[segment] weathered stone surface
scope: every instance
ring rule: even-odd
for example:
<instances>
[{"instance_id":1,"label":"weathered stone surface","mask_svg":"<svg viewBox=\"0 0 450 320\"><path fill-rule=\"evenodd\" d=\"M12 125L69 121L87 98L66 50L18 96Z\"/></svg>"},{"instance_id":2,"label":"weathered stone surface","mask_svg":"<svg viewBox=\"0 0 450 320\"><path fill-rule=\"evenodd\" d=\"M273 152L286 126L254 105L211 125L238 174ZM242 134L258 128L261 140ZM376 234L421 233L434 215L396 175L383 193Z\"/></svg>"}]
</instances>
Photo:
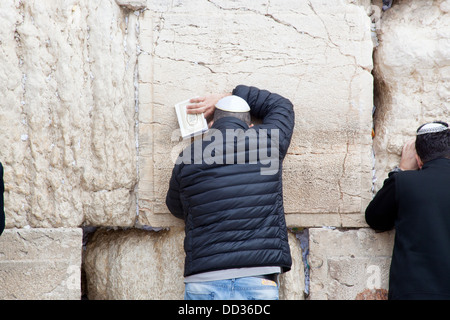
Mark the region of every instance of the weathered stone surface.
<instances>
[{"instance_id":1,"label":"weathered stone surface","mask_svg":"<svg viewBox=\"0 0 450 320\"><path fill-rule=\"evenodd\" d=\"M322 228L311 228L310 233L310 253L309 257L310 271L310 300L342 300L365 299L369 297L380 297L388 287L389 268L391 259L394 232L377 233L370 229L364 228L356 230L341 231Z\"/></svg>"},{"instance_id":2,"label":"weathered stone surface","mask_svg":"<svg viewBox=\"0 0 450 320\"><path fill-rule=\"evenodd\" d=\"M38 300L49 299L53 300L58 299L81 299L81 255L82 233L80 228L32 229L6 229L0 238L0 300L11 299L25 300L29 299Z\"/></svg>"},{"instance_id":3,"label":"weathered stone surface","mask_svg":"<svg viewBox=\"0 0 450 320\"><path fill-rule=\"evenodd\" d=\"M367 289L360 293L356 296L355 300L388 300L388 290L384 289Z\"/></svg>"},{"instance_id":4,"label":"weathered stone surface","mask_svg":"<svg viewBox=\"0 0 450 320\"><path fill-rule=\"evenodd\" d=\"M280 284L279 295L279 300L304 300L305 294L305 275L304 264L302 258L302 250L299 241L293 233L289 232L288 235L292 259L292 266L290 271L286 273L280 275L279 280Z\"/></svg>"},{"instance_id":5,"label":"weathered stone surface","mask_svg":"<svg viewBox=\"0 0 450 320\"><path fill-rule=\"evenodd\" d=\"M410 0L400 2L384 13L380 22L379 39L380 44L375 51L374 58L375 66L374 71L376 79L376 101L375 126L376 134L374 145L376 163L377 189L381 186L389 171L399 163L402 149L405 142L413 137L417 128L422 124L430 121L439 120L448 121L450 110L450 18L448 9L450 5L450 1L427 1L419 2Z\"/></svg>"},{"instance_id":6,"label":"weathered stone surface","mask_svg":"<svg viewBox=\"0 0 450 320\"><path fill-rule=\"evenodd\" d=\"M90 241L85 252L84 267L87 279L87 290L89 299L183 299L184 293L183 275L185 254L183 249L184 229L179 227L156 232L134 229L114 231L110 230L98 230ZM293 266L291 271L281 276L280 299L302 299L305 286L303 266L301 251L294 234L290 233L289 238L293 259Z\"/></svg>"},{"instance_id":7,"label":"weathered stone surface","mask_svg":"<svg viewBox=\"0 0 450 320\"><path fill-rule=\"evenodd\" d=\"M7 227L75 227L84 223L95 225L134 225L136 214L134 188L137 182L135 132L135 105L136 25L138 17L132 13L125 13L114 0L102 1L75 0L60 2L30 1L2 1L0 12L0 80L3 85L0 89L0 124L2 131L0 142L0 158L5 168L5 204L7 215Z\"/></svg>"},{"instance_id":8,"label":"weathered stone surface","mask_svg":"<svg viewBox=\"0 0 450 320\"><path fill-rule=\"evenodd\" d=\"M370 198L371 178L371 165L372 59L372 45L369 20L364 8L353 1L238 1L204 0L165 2L148 0L148 9L142 17L140 39L142 52L139 58L139 81L140 103L139 114L140 168L139 198L140 222L157 226L179 225L179 221L169 216L164 202L174 157L185 143L179 141L174 104L197 95L228 91L240 84L252 85L282 94L294 103L296 115L296 127L284 168L284 196L286 212L293 217L287 220L295 224L302 219L303 214L329 214L325 224L335 225L334 214L360 214ZM359 221L362 219L338 219L337 226L345 225L345 221ZM362 226L359 222L350 226Z\"/></svg>"},{"instance_id":9,"label":"weathered stone surface","mask_svg":"<svg viewBox=\"0 0 450 320\"><path fill-rule=\"evenodd\" d=\"M174 228L170 229L157 232L132 229L119 231L109 230L98 230L88 245L85 253L84 266L86 272L88 299L182 299L184 294L183 273L185 255L183 249L184 230L180 228Z\"/></svg>"},{"instance_id":10,"label":"weathered stone surface","mask_svg":"<svg viewBox=\"0 0 450 320\"><path fill-rule=\"evenodd\" d=\"M133 10L141 10L146 8L146 0L116 0L116 3L120 6L122 6L128 9Z\"/></svg>"}]
</instances>

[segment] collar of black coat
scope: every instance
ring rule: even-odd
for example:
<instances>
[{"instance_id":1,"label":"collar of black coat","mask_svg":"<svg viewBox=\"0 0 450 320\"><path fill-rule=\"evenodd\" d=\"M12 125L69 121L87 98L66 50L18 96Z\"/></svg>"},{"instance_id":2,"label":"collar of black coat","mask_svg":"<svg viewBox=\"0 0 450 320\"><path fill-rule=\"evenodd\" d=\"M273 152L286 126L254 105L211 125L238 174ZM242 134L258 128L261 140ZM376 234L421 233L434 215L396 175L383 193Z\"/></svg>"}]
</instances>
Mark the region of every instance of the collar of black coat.
<instances>
[{"instance_id":1,"label":"collar of black coat","mask_svg":"<svg viewBox=\"0 0 450 320\"><path fill-rule=\"evenodd\" d=\"M423 169L430 167L449 167L450 169L450 159L446 158L439 158L435 159L425 162L422 168Z\"/></svg>"},{"instance_id":2,"label":"collar of black coat","mask_svg":"<svg viewBox=\"0 0 450 320\"><path fill-rule=\"evenodd\" d=\"M214 122L211 128L220 130L229 129L241 129L245 130L249 129L249 126L243 121L237 118L233 117L224 117L214 121Z\"/></svg>"}]
</instances>

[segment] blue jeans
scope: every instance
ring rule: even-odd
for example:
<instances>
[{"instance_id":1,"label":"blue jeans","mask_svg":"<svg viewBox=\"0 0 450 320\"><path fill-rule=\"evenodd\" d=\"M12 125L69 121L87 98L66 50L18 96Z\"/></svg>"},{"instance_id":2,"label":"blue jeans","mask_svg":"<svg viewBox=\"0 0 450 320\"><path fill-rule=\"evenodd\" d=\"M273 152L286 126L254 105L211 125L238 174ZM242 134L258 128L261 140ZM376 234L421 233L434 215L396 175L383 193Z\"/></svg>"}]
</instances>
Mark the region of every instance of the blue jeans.
<instances>
[{"instance_id":1,"label":"blue jeans","mask_svg":"<svg viewBox=\"0 0 450 320\"><path fill-rule=\"evenodd\" d=\"M276 282L258 277L244 277L240 278L235 278L231 279L201 282L193 282L185 284L185 300L278 300L279 296L279 289Z\"/></svg>"}]
</instances>

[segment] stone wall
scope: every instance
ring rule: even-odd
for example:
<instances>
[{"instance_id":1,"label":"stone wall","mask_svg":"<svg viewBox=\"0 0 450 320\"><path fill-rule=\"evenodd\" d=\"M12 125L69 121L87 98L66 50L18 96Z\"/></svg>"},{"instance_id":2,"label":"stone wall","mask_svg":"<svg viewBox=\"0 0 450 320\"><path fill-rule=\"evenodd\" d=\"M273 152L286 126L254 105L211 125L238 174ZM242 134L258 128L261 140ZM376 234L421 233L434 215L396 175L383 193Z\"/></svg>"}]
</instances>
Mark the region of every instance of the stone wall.
<instances>
[{"instance_id":1,"label":"stone wall","mask_svg":"<svg viewBox=\"0 0 450 320\"><path fill-rule=\"evenodd\" d=\"M48 300L59 299L80 299L81 255L80 245L83 232L78 228L32 228L30 229L8 229L2 234L0 244L0 300L13 299L44 299Z\"/></svg>"},{"instance_id":2,"label":"stone wall","mask_svg":"<svg viewBox=\"0 0 450 320\"><path fill-rule=\"evenodd\" d=\"M374 53L376 86L375 88L376 96L375 128L376 134L374 142L377 176L381 178L387 176L387 172L397 165L405 142L413 137L417 128L422 124L431 121L438 120L449 121L450 109L450 1L401 1L382 16L380 43ZM376 185L381 186L383 179L378 179Z\"/></svg>"},{"instance_id":3,"label":"stone wall","mask_svg":"<svg viewBox=\"0 0 450 320\"><path fill-rule=\"evenodd\" d=\"M0 25L1 57L0 78L4 85L0 93L1 128L4 133L0 143L1 159L5 167L7 226L21 228L78 227L84 224L95 225L133 226L135 222L135 187L138 181L136 166L135 125L136 111L134 107L135 95L135 79L137 55L136 15L125 12L113 1L70 1L60 2L27 0L2 2Z\"/></svg>"},{"instance_id":4,"label":"stone wall","mask_svg":"<svg viewBox=\"0 0 450 320\"><path fill-rule=\"evenodd\" d=\"M364 210L390 169L398 163L402 145L421 123L438 118L446 121L449 115L450 39L450 1L398 1L386 12L381 12L381 1L356 0L261 0L256 1L194 0L74 0L61 2L29 0L14 0L0 4L0 113L3 136L0 140L0 160L5 168L5 194L6 230L0 238L0 299L80 299L82 292L88 299L183 299L183 223L169 214L164 202L174 158L187 142L180 140L173 104L197 95L229 91L239 84L248 84L280 93L293 101L296 115L295 133L283 167L284 198L293 262L292 270L281 277L280 298L285 299L384 299L386 295L393 232L375 233L364 222Z\"/></svg>"},{"instance_id":5,"label":"stone wall","mask_svg":"<svg viewBox=\"0 0 450 320\"><path fill-rule=\"evenodd\" d=\"M184 143L179 141L176 130L178 126L173 105L194 96L231 90L239 83L249 84L275 92L290 98L294 105L296 116L296 124L293 139L284 164L284 200L288 223L292 225L311 226L323 225L362 226L361 211L371 197L371 114L373 105L372 48L370 21L363 7L343 1L253 1L250 6L247 1L213 1L195 0L170 2L149 1L142 18L140 35L142 52L139 57L140 92L144 98L139 104L140 178L139 189L140 219L144 225L170 226L180 224L168 212L164 202L168 179L173 165L173 156L177 155Z\"/></svg>"},{"instance_id":6,"label":"stone wall","mask_svg":"<svg viewBox=\"0 0 450 320\"><path fill-rule=\"evenodd\" d=\"M136 92L138 16L118 6L115 1L99 1L79 0L58 2L50 1L3 1L0 5L0 102L0 123L3 133L0 142L0 160L4 166L6 227L14 231L0 238L1 247L14 252L15 239L20 240L22 231L37 230L42 236L30 241L29 246L39 247L52 235L52 228L65 228L70 233L80 233L82 225L105 226L134 226L136 219L136 186L138 182L136 140L136 113L135 104ZM15 298L76 298L73 292L49 295L45 286L40 286L47 276L40 258L28 251L28 257L17 258L13 255L0 255L0 265L6 267L23 259L36 262L39 268L26 271L18 268L10 279L8 273L2 273L0 297ZM72 238L79 244L68 248L61 247L58 239L44 245L52 252L81 255L81 236ZM35 289L24 292L7 291L20 281L18 288L28 286ZM64 270L54 268L53 272L64 278L73 276ZM18 277L20 269L29 276ZM78 300L80 296L80 283L78 282ZM52 261L48 255L42 261ZM80 260L76 264L80 275Z\"/></svg>"}]
</instances>

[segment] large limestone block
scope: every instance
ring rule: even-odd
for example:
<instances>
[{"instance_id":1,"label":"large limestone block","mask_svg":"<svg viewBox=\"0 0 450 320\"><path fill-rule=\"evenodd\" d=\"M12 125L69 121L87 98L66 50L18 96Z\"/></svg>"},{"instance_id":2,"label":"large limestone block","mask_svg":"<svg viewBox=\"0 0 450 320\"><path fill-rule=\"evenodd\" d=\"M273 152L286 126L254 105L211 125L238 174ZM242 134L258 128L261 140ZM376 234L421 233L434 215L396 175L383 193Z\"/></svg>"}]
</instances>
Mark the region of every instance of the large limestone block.
<instances>
[{"instance_id":1,"label":"large limestone block","mask_svg":"<svg viewBox=\"0 0 450 320\"><path fill-rule=\"evenodd\" d=\"M25 300L30 299L35 300L54 299L81 299L81 258L82 230L78 228L34 229L6 229L0 238L0 300L11 299Z\"/></svg>"},{"instance_id":2,"label":"large limestone block","mask_svg":"<svg viewBox=\"0 0 450 320\"><path fill-rule=\"evenodd\" d=\"M182 299L184 294L183 272L185 255L183 250L184 228L173 228L169 230L165 230L157 232L134 229L116 231L112 230L101 230L97 231L87 245L84 261L84 268L86 273L88 298L93 300L108 299L106 300L139 299Z\"/></svg>"},{"instance_id":3,"label":"large limestone block","mask_svg":"<svg viewBox=\"0 0 450 320\"><path fill-rule=\"evenodd\" d=\"M381 186L389 171L399 163L402 147L406 141L414 137L416 129L425 122L437 120L449 121L450 107L450 1L415 1L410 0L397 3L390 9L384 13L380 22L379 39L379 45L375 51L374 57L376 85L375 102L376 107L375 120L376 136L374 140L374 147L376 160L377 188Z\"/></svg>"},{"instance_id":4,"label":"large limestone block","mask_svg":"<svg viewBox=\"0 0 450 320\"><path fill-rule=\"evenodd\" d=\"M310 280L310 300L354 300L387 299L388 279L394 236L394 232L377 233L370 229L364 228L356 230L348 230L344 231L321 228L310 228L309 250Z\"/></svg>"},{"instance_id":5,"label":"large limestone block","mask_svg":"<svg viewBox=\"0 0 450 320\"><path fill-rule=\"evenodd\" d=\"M326 213L325 224L361 226L361 218L345 219L346 214L358 216L370 198L371 178L371 116L373 104L372 93L372 45L369 19L363 7L352 1L212 1L198 0L165 2L149 0L141 22L140 42L142 51L139 57L139 91L141 99L139 107L140 177L139 190L140 222L154 226L179 225L179 221L168 215L164 201L175 156L187 142L180 141L174 104L194 96L231 90L238 84L252 85L281 94L293 102L296 114L296 127L284 168L284 199L290 225L301 225L306 220L312 222L308 215Z\"/></svg>"},{"instance_id":6,"label":"large limestone block","mask_svg":"<svg viewBox=\"0 0 450 320\"><path fill-rule=\"evenodd\" d=\"M114 0L100 1L76 0L59 2L30 0L26 1L2 1L0 11L0 78L2 85L0 89L0 124L2 131L0 142L0 158L5 168L5 202L7 217L7 227L75 227L83 223L95 225L133 225L136 215L134 189L137 182L135 133L135 91L137 16L127 10L122 10Z\"/></svg>"},{"instance_id":7,"label":"large limestone block","mask_svg":"<svg viewBox=\"0 0 450 320\"><path fill-rule=\"evenodd\" d=\"M183 299L184 295L184 286L183 277L185 256L183 248L184 228L179 227L156 232L136 229L122 230L98 230L88 244L84 259L84 269L86 273L88 299L103 299L162 299L166 300ZM300 246L294 234L289 233L289 241L293 259L292 270L280 277L280 299L303 299L305 290L304 271Z\"/></svg>"}]
</instances>

